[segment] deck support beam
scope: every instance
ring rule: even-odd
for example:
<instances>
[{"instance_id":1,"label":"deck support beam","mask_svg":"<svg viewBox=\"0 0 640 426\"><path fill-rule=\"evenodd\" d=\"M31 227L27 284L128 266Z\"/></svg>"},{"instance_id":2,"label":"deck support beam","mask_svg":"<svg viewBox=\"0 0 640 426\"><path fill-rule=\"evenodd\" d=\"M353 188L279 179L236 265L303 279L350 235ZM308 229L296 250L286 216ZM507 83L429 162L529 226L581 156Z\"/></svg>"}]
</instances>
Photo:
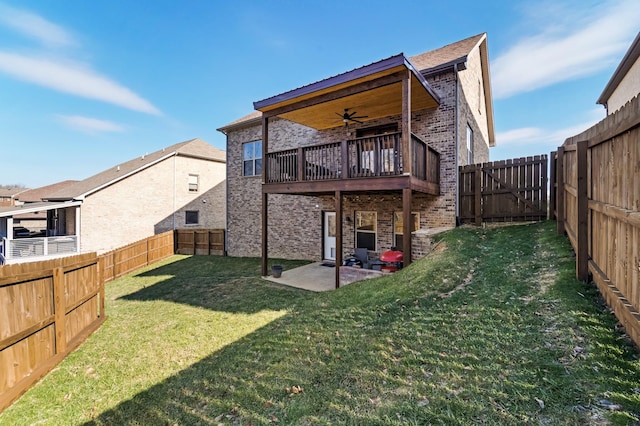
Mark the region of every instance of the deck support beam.
<instances>
[{"instance_id":1,"label":"deck support beam","mask_svg":"<svg viewBox=\"0 0 640 426\"><path fill-rule=\"evenodd\" d=\"M337 290L340 286L340 268L342 264L343 258L342 247L343 225L342 227L343 222L342 218L343 216L342 212L343 208L342 203L342 192L339 190L335 190L335 201L336 223L336 256L335 260L336 264L335 269L335 287Z\"/></svg>"},{"instance_id":2,"label":"deck support beam","mask_svg":"<svg viewBox=\"0 0 640 426\"><path fill-rule=\"evenodd\" d=\"M261 270L262 276L268 276L268 197L268 193L264 192L262 194L262 206L261 210L262 228L262 249ZM262 124L262 155L263 161L262 174L262 185L264 185L266 181L267 167L267 162L263 159L266 159L268 150L268 117L263 115Z\"/></svg>"},{"instance_id":3,"label":"deck support beam","mask_svg":"<svg viewBox=\"0 0 640 426\"><path fill-rule=\"evenodd\" d=\"M413 173L412 166L412 150L410 149L411 139L411 72L407 70L406 74L402 80L402 114L401 123L402 137L401 141L403 157L403 170L405 175L407 174L411 175Z\"/></svg>"},{"instance_id":4,"label":"deck support beam","mask_svg":"<svg viewBox=\"0 0 640 426\"><path fill-rule=\"evenodd\" d=\"M411 188L404 188L402 201L403 203L403 245L402 249L403 253L403 266L408 266L412 261L412 216L411 212L412 200L412 192Z\"/></svg>"}]
</instances>

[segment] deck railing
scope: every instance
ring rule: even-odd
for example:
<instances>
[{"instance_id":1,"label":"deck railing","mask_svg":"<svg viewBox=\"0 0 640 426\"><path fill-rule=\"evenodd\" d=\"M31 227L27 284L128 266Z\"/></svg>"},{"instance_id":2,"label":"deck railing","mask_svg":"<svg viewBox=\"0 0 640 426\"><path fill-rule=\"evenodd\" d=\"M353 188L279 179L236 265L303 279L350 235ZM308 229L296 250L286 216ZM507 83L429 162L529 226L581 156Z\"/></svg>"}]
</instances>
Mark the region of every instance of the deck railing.
<instances>
[{"instance_id":1,"label":"deck railing","mask_svg":"<svg viewBox=\"0 0 640 426\"><path fill-rule=\"evenodd\" d=\"M3 249L2 255L5 260L10 260L32 258L38 258L74 254L79 253L78 240L77 235L66 235L68 236L45 237L35 237L15 239L10 240L3 237L2 249Z\"/></svg>"},{"instance_id":2,"label":"deck railing","mask_svg":"<svg viewBox=\"0 0 640 426\"><path fill-rule=\"evenodd\" d=\"M392 133L337 142L268 153L266 160L266 183L278 183L373 177L396 176L404 174L401 132ZM412 157L411 174L420 179L439 184L439 153L413 134L411 140Z\"/></svg>"}]
</instances>

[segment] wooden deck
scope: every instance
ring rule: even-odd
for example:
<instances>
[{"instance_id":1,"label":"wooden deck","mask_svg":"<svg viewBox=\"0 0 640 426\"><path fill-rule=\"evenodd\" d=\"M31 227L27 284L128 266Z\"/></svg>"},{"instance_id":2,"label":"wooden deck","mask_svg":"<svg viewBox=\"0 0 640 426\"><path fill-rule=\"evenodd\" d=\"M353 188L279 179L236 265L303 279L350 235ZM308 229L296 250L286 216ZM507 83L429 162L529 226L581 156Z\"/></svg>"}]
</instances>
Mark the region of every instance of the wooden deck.
<instances>
[{"instance_id":1,"label":"wooden deck","mask_svg":"<svg viewBox=\"0 0 640 426\"><path fill-rule=\"evenodd\" d=\"M265 182L263 186L263 193L305 193L309 194L330 193L338 189L344 191L370 191L411 189L415 191L438 195L440 191L439 185L440 175L440 154L415 135L411 135L410 160L407 162L402 151L401 132L380 135L268 153L265 162Z\"/></svg>"}]
</instances>

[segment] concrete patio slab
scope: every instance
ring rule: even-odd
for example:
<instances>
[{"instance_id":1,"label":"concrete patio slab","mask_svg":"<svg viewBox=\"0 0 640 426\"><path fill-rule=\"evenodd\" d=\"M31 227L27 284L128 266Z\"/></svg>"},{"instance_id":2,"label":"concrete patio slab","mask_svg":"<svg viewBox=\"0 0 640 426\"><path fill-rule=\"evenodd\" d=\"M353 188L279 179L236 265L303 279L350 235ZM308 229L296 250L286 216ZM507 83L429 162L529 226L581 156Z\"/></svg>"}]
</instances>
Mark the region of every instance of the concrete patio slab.
<instances>
[{"instance_id":1,"label":"concrete patio slab","mask_svg":"<svg viewBox=\"0 0 640 426\"><path fill-rule=\"evenodd\" d=\"M322 266L322 262L313 263L289 270L283 270L280 278L275 278L270 275L262 278L272 282L316 292L335 290L335 267Z\"/></svg>"},{"instance_id":2,"label":"concrete patio slab","mask_svg":"<svg viewBox=\"0 0 640 426\"><path fill-rule=\"evenodd\" d=\"M289 270L284 270L279 278L275 278L270 275L262 278L269 281L302 289L317 292L335 290L335 266L327 266L320 262L313 263ZM383 272L365 269L342 266L340 269L340 288L353 282L360 281L381 276Z\"/></svg>"}]
</instances>

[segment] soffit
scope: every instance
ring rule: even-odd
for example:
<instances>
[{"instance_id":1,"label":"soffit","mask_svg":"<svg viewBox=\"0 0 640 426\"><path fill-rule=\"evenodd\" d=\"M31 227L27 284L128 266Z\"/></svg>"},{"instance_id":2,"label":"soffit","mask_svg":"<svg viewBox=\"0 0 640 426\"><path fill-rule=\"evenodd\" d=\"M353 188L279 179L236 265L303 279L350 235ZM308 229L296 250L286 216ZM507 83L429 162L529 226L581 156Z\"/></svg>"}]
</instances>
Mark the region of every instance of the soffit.
<instances>
[{"instance_id":1,"label":"soffit","mask_svg":"<svg viewBox=\"0 0 640 426\"><path fill-rule=\"evenodd\" d=\"M407 74L411 76L411 110L417 110L437 107L439 103L438 97L426 81L401 54L376 63L255 103L256 109L269 116L276 116L319 130L343 126L344 122L341 117L346 108L360 116L367 116L359 120L364 122L390 116L402 114L402 80Z\"/></svg>"}]
</instances>

